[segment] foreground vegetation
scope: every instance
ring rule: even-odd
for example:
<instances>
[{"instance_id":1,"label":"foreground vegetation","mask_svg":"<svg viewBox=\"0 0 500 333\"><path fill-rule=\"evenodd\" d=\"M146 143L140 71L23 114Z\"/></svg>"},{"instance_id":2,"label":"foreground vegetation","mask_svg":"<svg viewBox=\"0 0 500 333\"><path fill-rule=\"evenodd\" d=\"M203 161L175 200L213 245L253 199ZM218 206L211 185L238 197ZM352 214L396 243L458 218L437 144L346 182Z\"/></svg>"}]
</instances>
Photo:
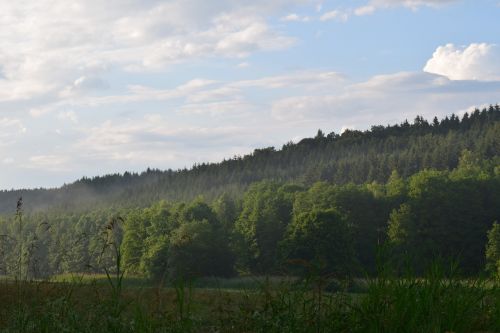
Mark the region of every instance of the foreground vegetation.
<instances>
[{"instance_id":1,"label":"foreground vegetation","mask_svg":"<svg viewBox=\"0 0 500 333\"><path fill-rule=\"evenodd\" d=\"M197 288L195 283L178 281L166 287L160 284L153 286L146 281L128 280L118 277L94 282L90 279L79 282L79 277L71 282L27 281L3 281L0 285L0 332L251 332L454 332L500 332L500 286L496 281L479 279L465 280L456 277L453 269L443 269L442 264L432 264L423 277L417 279L409 275L397 277L386 267L381 267L376 277L361 281L339 281L310 272L301 279L254 279L251 287L233 288L239 281L224 280L215 288Z\"/></svg>"}]
</instances>

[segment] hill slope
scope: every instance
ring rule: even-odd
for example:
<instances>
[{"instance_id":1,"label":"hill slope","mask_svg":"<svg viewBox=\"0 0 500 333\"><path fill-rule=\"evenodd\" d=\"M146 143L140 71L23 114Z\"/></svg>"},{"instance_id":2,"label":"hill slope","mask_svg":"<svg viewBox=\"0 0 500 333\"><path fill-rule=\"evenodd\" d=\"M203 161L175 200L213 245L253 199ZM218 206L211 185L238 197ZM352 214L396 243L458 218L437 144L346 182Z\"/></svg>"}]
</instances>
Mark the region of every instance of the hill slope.
<instances>
[{"instance_id":1,"label":"hill slope","mask_svg":"<svg viewBox=\"0 0 500 333\"><path fill-rule=\"evenodd\" d=\"M83 211L105 206L144 207L159 199L175 201L189 200L200 195L210 200L225 192L239 197L250 183L261 180L292 181L308 185L321 179L339 184L350 183L361 183L374 181L385 182L393 170L397 170L404 177L426 168L449 169L456 167L462 150L467 149L473 152L477 158L485 159L498 158L500 150L500 107L496 105L464 115L462 119L454 115L439 120L435 118L431 123L418 116L411 125L407 122L390 126L374 126L368 131L346 130L341 136L333 132L327 135L319 130L315 137L304 139L297 143L287 143L279 150L272 147L255 150L252 154L215 163L195 165L191 169L159 171L149 169L142 173L115 174L92 178L85 178L57 189L41 189L0 191L0 214L10 214L14 212L17 198L23 196L26 210L37 211L53 208L60 210Z\"/></svg>"}]
</instances>

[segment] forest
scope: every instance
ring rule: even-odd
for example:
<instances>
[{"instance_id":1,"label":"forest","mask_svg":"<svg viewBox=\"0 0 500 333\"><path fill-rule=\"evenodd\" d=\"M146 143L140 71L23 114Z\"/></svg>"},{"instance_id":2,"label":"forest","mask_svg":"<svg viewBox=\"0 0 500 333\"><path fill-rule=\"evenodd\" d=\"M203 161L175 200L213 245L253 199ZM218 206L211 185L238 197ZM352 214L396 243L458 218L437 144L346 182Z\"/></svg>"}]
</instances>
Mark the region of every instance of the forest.
<instances>
[{"instance_id":1,"label":"forest","mask_svg":"<svg viewBox=\"0 0 500 333\"><path fill-rule=\"evenodd\" d=\"M458 117L454 115L430 123L419 116L411 125L407 122L392 126L373 126L369 132L347 131L340 135L318 131L316 137L284 145L280 151L273 148L257 149L252 155L234 158L217 164L196 165L190 170L167 171L149 170L141 174L112 175L90 179L83 179L59 189L6 191L0 195L4 213L0 221L1 274L15 275L21 261L24 276L38 278L74 272L101 273L114 269L115 259L106 248L112 246L119 249L123 268L127 273L156 280L210 276L228 277L250 275L299 275L312 266L320 272L340 277L372 274L376 270L377 258L382 250L393 262L411 262L415 273L422 272L429 258L441 258L459 263L461 274L466 276L477 275L485 271L496 274L500 268L500 198L500 109L498 105Z\"/></svg>"},{"instance_id":2,"label":"forest","mask_svg":"<svg viewBox=\"0 0 500 333\"><path fill-rule=\"evenodd\" d=\"M368 131L346 130L341 134L333 133L326 134L320 129L314 138L306 138L297 143L288 142L279 149L274 147L256 149L251 155L235 156L219 163L193 165L192 169L166 170L149 169L139 174L130 172L82 179L55 189L5 190L0 192L0 214L14 214L16 200L22 196L25 202L24 211L29 212L52 210L64 212L84 212L98 208L106 209L112 208L147 207L158 200L166 200L170 202L190 201L201 195L210 203L224 193L240 200L251 183L266 180L282 183L289 182L309 186L318 181L324 181L339 185L351 183L356 184L376 182L385 183L394 170L398 172L404 179L423 169L448 170L456 168L463 150L470 150L479 160L498 158L500 106L496 105L484 109L466 113L461 118L455 115L439 120L435 117L431 122L417 116L411 124L407 121L400 124L384 126L373 126Z\"/></svg>"}]
</instances>

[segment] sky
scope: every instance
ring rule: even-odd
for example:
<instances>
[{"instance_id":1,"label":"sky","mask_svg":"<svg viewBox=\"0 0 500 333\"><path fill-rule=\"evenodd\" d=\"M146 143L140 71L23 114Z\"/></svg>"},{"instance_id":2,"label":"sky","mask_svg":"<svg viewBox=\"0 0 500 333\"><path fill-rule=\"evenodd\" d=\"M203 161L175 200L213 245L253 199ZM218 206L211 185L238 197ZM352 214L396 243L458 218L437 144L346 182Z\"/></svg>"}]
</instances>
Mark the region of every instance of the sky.
<instances>
[{"instance_id":1,"label":"sky","mask_svg":"<svg viewBox=\"0 0 500 333\"><path fill-rule=\"evenodd\" d=\"M340 133L347 128L365 130L374 125L385 125L413 119L418 115L431 119L500 102L500 0L361 0L357 1L279 0L0 0L0 189L46 187L56 187L80 178L126 171L140 172L148 167L161 169L191 167L194 163L213 162L252 152L256 148L275 146L313 136L319 130Z\"/></svg>"}]
</instances>

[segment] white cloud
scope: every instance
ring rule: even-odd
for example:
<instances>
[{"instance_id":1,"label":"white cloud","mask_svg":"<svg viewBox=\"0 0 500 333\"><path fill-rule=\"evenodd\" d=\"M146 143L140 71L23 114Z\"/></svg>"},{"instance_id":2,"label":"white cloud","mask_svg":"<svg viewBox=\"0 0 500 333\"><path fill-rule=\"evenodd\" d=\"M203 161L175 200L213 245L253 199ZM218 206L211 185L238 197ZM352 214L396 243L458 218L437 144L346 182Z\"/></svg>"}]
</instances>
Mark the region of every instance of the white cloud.
<instances>
[{"instance_id":1,"label":"white cloud","mask_svg":"<svg viewBox=\"0 0 500 333\"><path fill-rule=\"evenodd\" d=\"M324 14L320 18L321 21L335 20L347 21L353 13L355 16L362 16L374 14L379 9L384 9L396 7L405 7L415 11L420 7L424 6L438 8L448 4L460 1L461 0L370 0L363 5L358 7L345 9L346 10L333 10Z\"/></svg>"},{"instance_id":2,"label":"white cloud","mask_svg":"<svg viewBox=\"0 0 500 333\"><path fill-rule=\"evenodd\" d=\"M11 157L7 157L2 159L2 163L6 165L12 164L16 161Z\"/></svg>"},{"instance_id":3,"label":"white cloud","mask_svg":"<svg viewBox=\"0 0 500 333\"><path fill-rule=\"evenodd\" d=\"M217 26L214 30L208 32L207 35L218 36L213 52L226 56L237 57L245 57L257 50L277 50L291 46L295 41L295 39L281 35L271 30L269 26L263 21L255 18L247 19L239 17L225 16L219 19ZM232 25L236 28L225 31L227 27Z\"/></svg>"},{"instance_id":4,"label":"white cloud","mask_svg":"<svg viewBox=\"0 0 500 333\"><path fill-rule=\"evenodd\" d=\"M129 85L126 92L122 94L98 96L78 96L78 98L70 98L71 94L67 95L68 98L62 99L42 106L31 108L29 112L31 116L36 118L45 115L59 111L59 118L61 118L61 114L68 116L66 108L93 108L112 105L135 103L150 101L165 101L185 98L216 83L216 81L197 78L191 80L172 89L158 89L140 85ZM71 118L77 119L77 112L72 109Z\"/></svg>"},{"instance_id":5,"label":"white cloud","mask_svg":"<svg viewBox=\"0 0 500 333\"><path fill-rule=\"evenodd\" d=\"M29 109L29 114L33 117L37 118L49 113L50 113L55 110L58 105L63 105L66 103L57 102L55 104L49 105L44 106L36 107Z\"/></svg>"},{"instance_id":6,"label":"white cloud","mask_svg":"<svg viewBox=\"0 0 500 333\"><path fill-rule=\"evenodd\" d=\"M0 118L0 146L8 145L10 143L18 137L26 133L27 129L21 120L17 119L4 117L5 118Z\"/></svg>"},{"instance_id":7,"label":"white cloud","mask_svg":"<svg viewBox=\"0 0 500 333\"><path fill-rule=\"evenodd\" d=\"M58 118L64 120L69 120L74 123L78 123L78 117L74 111L68 111L64 112L60 112L58 115Z\"/></svg>"},{"instance_id":8,"label":"white cloud","mask_svg":"<svg viewBox=\"0 0 500 333\"><path fill-rule=\"evenodd\" d=\"M284 75L280 75L265 77L258 79L237 81L229 84L229 86L241 88L256 87L271 89L296 87L300 87L304 89L315 90L325 86L330 87L336 84L342 83L344 76L337 72L331 71L315 71L312 70L308 71L299 71Z\"/></svg>"},{"instance_id":9,"label":"white cloud","mask_svg":"<svg viewBox=\"0 0 500 333\"><path fill-rule=\"evenodd\" d=\"M371 5L367 5L365 6L359 7L355 9L354 13L358 16L369 15L375 12L376 9L375 6Z\"/></svg>"},{"instance_id":10,"label":"white cloud","mask_svg":"<svg viewBox=\"0 0 500 333\"><path fill-rule=\"evenodd\" d=\"M90 113L95 106L97 113L123 103L132 108L136 101L162 101L160 109L148 113L136 112L122 117L104 116L90 122L83 113L76 123L61 130L52 140L35 149L26 143L43 140L53 132L40 128L36 137L30 131L23 133L24 126L20 119L0 118L0 142L13 142L29 136L8 151L0 143L0 151L12 158L29 173L57 172L70 180L85 175L130 170L140 171L147 167L170 168L189 166L196 162L217 161L234 155L247 153L258 147L282 144L291 138L313 135L319 127L327 132L344 128L365 129L368 125L392 123L414 118L418 114L430 118L464 110L473 105L496 103L500 94L500 82L464 81L451 80L444 76L422 72L404 72L386 75L378 75L361 82L350 81L336 71L295 71L285 75L268 76L255 79L224 82L204 79L193 79L170 89L156 89L144 86L132 86L124 96L85 97L84 110ZM61 118L70 120L82 106L80 97L74 104L56 105L46 118L28 118L33 122ZM8 164L4 164L4 170L12 167ZM259 101L252 97L256 94L260 96ZM141 111L143 104L137 104Z\"/></svg>"},{"instance_id":11,"label":"white cloud","mask_svg":"<svg viewBox=\"0 0 500 333\"><path fill-rule=\"evenodd\" d=\"M246 101L242 98L230 98L226 100L208 101L204 101L200 103L189 103L185 104L179 108L179 112L185 114L192 114L202 116L218 117L222 116L226 119L229 117L242 119L243 117L252 115L252 112L256 111L256 107L253 103Z\"/></svg>"},{"instance_id":12,"label":"white cloud","mask_svg":"<svg viewBox=\"0 0 500 333\"><path fill-rule=\"evenodd\" d=\"M281 49L293 45L293 39L280 33L266 21L269 15L282 12L295 5L308 2L308 0L278 1L255 0L250 3L242 0L216 0L208 2L199 0L146 1L136 0L117 1L79 0L75 1L55 0L40 0L35 2L25 1L0 1L0 101L23 100L34 98L44 98L62 92L63 98L71 93L105 88L107 84L102 76L110 69L122 69L138 71L164 69L173 64L191 59L219 56L226 57L244 57L254 52Z\"/></svg>"},{"instance_id":13,"label":"white cloud","mask_svg":"<svg viewBox=\"0 0 500 333\"><path fill-rule=\"evenodd\" d=\"M109 84L99 77L95 76L83 75L74 81L71 86L66 89L79 93L84 93L90 91L100 90L104 90L109 88Z\"/></svg>"},{"instance_id":14,"label":"white cloud","mask_svg":"<svg viewBox=\"0 0 500 333\"><path fill-rule=\"evenodd\" d=\"M325 13L320 17L320 21L326 21L335 20L344 21L344 22L348 20L349 16L348 12L339 10L334 10Z\"/></svg>"},{"instance_id":15,"label":"white cloud","mask_svg":"<svg viewBox=\"0 0 500 333\"><path fill-rule=\"evenodd\" d=\"M482 81L500 80L500 48L496 45L483 43L479 44L474 43L466 47L457 47L452 44L438 47L431 58L424 67L424 71L437 74L443 75L453 80L484 80Z\"/></svg>"},{"instance_id":16,"label":"white cloud","mask_svg":"<svg viewBox=\"0 0 500 333\"><path fill-rule=\"evenodd\" d=\"M81 124L78 137L57 150L46 150L28 157L25 167L38 170L61 171L75 170L75 178L89 172L91 166L98 165L107 170L117 171L117 165L123 170L141 170L148 166L163 168L189 166L194 162L215 161L234 155L252 151L254 147L278 145L297 135L301 137L312 135L317 128L339 131L345 127L363 129L368 125L393 123L407 118L411 121L419 113L429 118L463 110L471 105L479 105L483 103L495 103L500 91L500 82L453 81L440 75L407 72L376 76L366 81L349 83L341 74L328 71L304 71L286 75L265 77L260 79L229 82L218 82L200 79L192 80L168 91L159 91L145 87L135 87L134 93L152 98L164 98L174 91L189 91L180 107L173 107L181 114L223 116L212 122L200 117L200 124L185 123L164 113L149 114L140 118L110 119L89 127ZM272 96L263 104L245 96L248 90L261 89L265 91L276 90L277 94ZM227 119L237 117L236 123ZM15 157L17 162L23 158Z\"/></svg>"},{"instance_id":17,"label":"white cloud","mask_svg":"<svg viewBox=\"0 0 500 333\"><path fill-rule=\"evenodd\" d=\"M444 5L449 3L461 1L459 0L372 0L371 2L376 5L381 6L396 6L400 5L405 6L411 8L416 8L420 6L432 6L436 7Z\"/></svg>"},{"instance_id":18,"label":"white cloud","mask_svg":"<svg viewBox=\"0 0 500 333\"><path fill-rule=\"evenodd\" d=\"M227 85L219 87L213 89L209 89L201 91L194 93L187 97L187 102L193 103L208 102L217 102L217 101L221 102L228 99L237 99L241 95L241 91L235 87L230 86Z\"/></svg>"},{"instance_id":19,"label":"white cloud","mask_svg":"<svg viewBox=\"0 0 500 333\"><path fill-rule=\"evenodd\" d=\"M398 7L404 7L416 10L420 7L425 6L438 8L451 3L461 1L459 0L370 0L363 5L358 7L345 9L346 10L339 10L339 9L330 11L324 14L320 17L320 21L338 20L343 21L347 21L353 13L355 16L362 16L374 14L379 9Z\"/></svg>"},{"instance_id":20,"label":"white cloud","mask_svg":"<svg viewBox=\"0 0 500 333\"><path fill-rule=\"evenodd\" d=\"M286 22L308 22L312 19L308 16L301 16L297 14L293 13L291 13L281 18L280 20Z\"/></svg>"},{"instance_id":21,"label":"white cloud","mask_svg":"<svg viewBox=\"0 0 500 333\"><path fill-rule=\"evenodd\" d=\"M378 9L383 8L387 8L401 6L416 10L420 7L424 6L431 7L441 7L448 4L461 1L459 0L370 0L366 5L359 7L354 10L355 15L361 16L364 15L369 15L373 13Z\"/></svg>"},{"instance_id":22,"label":"white cloud","mask_svg":"<svg viewBox=\"0 0 500 333\"><path fill-rule=\"evenodd\" d=\"M250 80L243 80L231 82L220 82L212 80L197 78L170 89L158 89L141 85L131 85L127 87L127 91L123 94L99 96L80 96L76 99L68 98L40 107L30 109L30 115L36 118L52 113L58 112L58 117L78 121L77 108L95 108L107 106L156 101L179 101L187 104L180 110L187 110L191 113L201 114L204 110L213 115L225 113L230 110L229 106L236 101L238 105L247 104L242 102L243 90L250 88L270 89L291 88L299 87L304 90L313 90L317 91L337 85L343 82L344 78L340 73L329 71L299 71L284 75L271 76ZM219 111L215 111L214 102L222 103ZM68 113L67 108L73 109Z\"/></svg>"},{"instance_id":23,"label":"white cloud","mask_svg":"<svg viewBox=\"0 0 500 333\"><path fill-rule=\"evenodd\" d=\"M250 129L234 126L205 127L195 126L181 126L172 123L162 117L145 117L143 118L119 123L108 121L100 125L87 130L84 138L75 144L75 148L84 152L89 159L109 161L122 161L134 166L138 164L143 168L148 164L171 166L188 161L192 163L196 161L213 160L214 152L206 149L215 146L217 147L217 156L221 159L230 151L235 151L243 149L248 150L248 141L252 134Z\"/></svg>"},{"instance_id":24,"label":"white cloud","mask_svg":"<svg viewBox=\"0 0 500 333\"><path fill-rule=\"evenodd\" d=\"M68 156L56 155L37 155L29 158L29 163L24 164L23 167L29 169L41 169L56 172L61 171L65 171L69 169L69 161L70 161Z\"/></svg>"},{"instance_id":25,"label":"white cloud","mask_svg":"<svg viewBox=\"0 0 500 333\"><path fill-rule=\"evenodd\" d=\"M362 128L370 124L383 124L401 121L406 118L410 120L419 114L431 119L434 115L441 116L459 111L471 105L478 105L498 102L498 98L500 91L500 82L453 81L445 77L433 74L425 73L402 72L396 74L376 76L364 82L348 85L343 88L334 90L327 94L306 94L277 100L273 103L272 114L277 120L293 123L321 122L339 127L346 125Z\"/></svg>"}]
</instances>

